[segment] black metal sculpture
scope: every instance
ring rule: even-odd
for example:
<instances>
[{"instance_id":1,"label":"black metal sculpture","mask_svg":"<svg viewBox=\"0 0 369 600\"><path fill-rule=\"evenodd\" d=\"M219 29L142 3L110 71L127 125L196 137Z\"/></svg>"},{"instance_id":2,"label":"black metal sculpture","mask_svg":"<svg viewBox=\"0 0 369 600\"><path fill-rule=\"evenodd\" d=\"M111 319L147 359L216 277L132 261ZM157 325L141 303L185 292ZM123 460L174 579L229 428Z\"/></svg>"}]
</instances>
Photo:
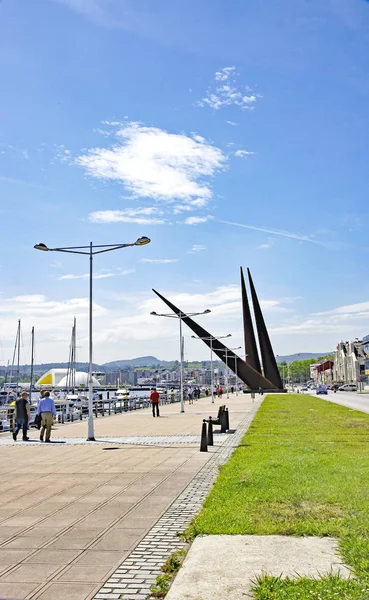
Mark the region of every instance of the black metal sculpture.
<instances>
[{"instance_id":1,"label":"black metal sculpture","mask_svg":"<svg viewBox=\"0 0 369 600\"><path fill-rule=\"evenodd\" d=\"M250 270L247 269L254 311L257 330L262 361L264 374L267 379L273 382L274 386L279 389L283 389L283 385L271 344L256 292L251 275Z\"/></svg>"},{"instance_id":2,"label":"black metal sculpture","mask_svg":"<svg viewBox=\"0 0 369 600\"><path fill-rule=\"evenodd\" d=\"M276 390L279 388L269 380L229 349L221 342L202 327L195 322L190 317L182 316L183 321L199 338L206 338L203 340L223 362L227 363L228 367L247 385L253 390L257 390L261 388L264 390ZM177 315L184 314L182 311L154 289L153 290L154 293L165 302L168 307Z\"/></svg>"},{"instance_id":3,"label":"black metal sculpture","mask_svg":"<svg viewBox=\"0 0 369 600\"><path fill-rule=\"evenodd\" d=\"M257 371L261 374L261 367L257 347L254 331L251 315L242 267L240 267L241 281L242 303L243 314L244 334L245 351L246 357L246 362Z\"/></svg>"}]
</instances>

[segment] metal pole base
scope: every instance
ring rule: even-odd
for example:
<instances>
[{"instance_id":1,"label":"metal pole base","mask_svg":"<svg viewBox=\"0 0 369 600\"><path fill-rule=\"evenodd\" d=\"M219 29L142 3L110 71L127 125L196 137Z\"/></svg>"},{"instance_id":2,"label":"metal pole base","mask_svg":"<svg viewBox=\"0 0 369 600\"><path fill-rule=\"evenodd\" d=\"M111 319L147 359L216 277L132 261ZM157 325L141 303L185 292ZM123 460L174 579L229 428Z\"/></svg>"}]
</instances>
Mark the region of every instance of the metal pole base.
<instances>
[{"instance_id":1,"label":"metal pole base","mask_svg":"<svg viewBox=\"0 0 369 600\"><path fill-rule=\"evenodd\" d=\"M86 441L96 441L95 437L88 437Z\"/></svg>"}]
</instances>

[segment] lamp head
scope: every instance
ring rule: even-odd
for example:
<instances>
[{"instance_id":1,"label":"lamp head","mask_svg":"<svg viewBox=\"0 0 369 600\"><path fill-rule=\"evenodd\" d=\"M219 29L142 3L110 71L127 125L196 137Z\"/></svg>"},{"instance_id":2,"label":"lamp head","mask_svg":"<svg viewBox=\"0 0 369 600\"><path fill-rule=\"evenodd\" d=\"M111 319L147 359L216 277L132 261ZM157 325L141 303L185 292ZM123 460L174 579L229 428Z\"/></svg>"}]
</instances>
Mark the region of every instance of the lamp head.
<instances>
[{"instance_id":1,"label":"lamp head","mask_svg":"<svg viewBox=\"0 0 369 600\"><path fill-rule=\"evenodd\" d=\"M34 248L35 249L43 251L49 251L49 249L46 244L43 243L39 243L35 245Z\"/></svg>"},{"instance_id":2,"label":"lamp head","mask_svg":"<svg viewBox=\"0 0 369 600\"><path fill-rule=\"evenodd\" d=\"M211 310L210 309L206 309L203 314L207 314L211 312Z\"/></svg>"},{"instance_id":3,"label":"lamp head","mask_svg":"<svg viewBox=\"0 0 369 600\"><path fill-rule=\"evenodd\" d=\"M144 236L138 238L135 243L134 245L138 246L142 246L150 243L151 241L148 237Z\"/></svg>"},{"instance_id":4,"label":"lamp head","mask_svg":"<svg viewBox=\"0 0 369 600\"><path fill-rule=\"evenodd\" d=\"M151 314L149 315L153 315L157 316L157 313L154 311L153 311L149 313Z\"/></svg>"}]
</instances>

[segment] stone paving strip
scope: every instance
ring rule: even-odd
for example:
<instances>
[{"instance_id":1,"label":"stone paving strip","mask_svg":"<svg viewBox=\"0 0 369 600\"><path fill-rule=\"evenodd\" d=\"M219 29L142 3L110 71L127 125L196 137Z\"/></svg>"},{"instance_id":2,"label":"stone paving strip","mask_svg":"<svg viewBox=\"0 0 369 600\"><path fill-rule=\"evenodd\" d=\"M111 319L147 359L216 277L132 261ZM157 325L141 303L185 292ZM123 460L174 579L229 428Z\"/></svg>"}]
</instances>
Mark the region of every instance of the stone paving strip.
<instances>
[{"instance_id":1,"label":"stone paving strip","mask_svg":"<svg viewBox=\"0 0 369 600\"><path fill-rule=\"evenodd\" d=\"M165 600L224 600L244 600L254 598L251 589L254 580L263 573L268 575L295 578L297 574L302 577L315 578L330 573L339 574L343 578L350 578L351 570L343 564L338 552L337 540L330 538L322 538L307 536L301 538L275 535L209 535L196 538Z\"/></svg>"},{"instance_id":2,"label":"stone paving strip","mask_svg":"<svg viewBox=\"0 0 369 600\"><path fill-rule=\"evenodd\" d=\"M185 530L194 516L198 513L218 474L218 467L227 461L241 440L251 423L261 403L257 401L238 426L235 434L226 434L227 438L219 450L215 451L209 460L202 468L164 514L135 548L127 557L95 596L95 600L144 600L150 597L150 588L155 581L156 577L162 574L161 567L172 553L183 548L185 544L184 540L179 537Z\"/></svg>"},{"instance_id":3,"label":"stone paving strip","mask_svg":"<svg viewBox=\"0 0 369 600\"><path fill-rule=\"evenodd\" d=\"M122 444L146 446L145 445L166 447L175 444L200 444L201 436L191 435L174 435L170 436L148 436L116 437L99 437L95 442L87 441L86 438L67 438L59 437L55 440L51 440L49 447L54 447L59 444L76 445L113 444ZM0 446L8 446L25 444L31 447L36 447L43 444L37 440L32 440L29 442L22 442L21 438L16 443L10 437L0 439ZM228 438L227 434L221 434L217 433L214 437L214 441L215 445L221 444Z\"/></svg>"}]
</instances>

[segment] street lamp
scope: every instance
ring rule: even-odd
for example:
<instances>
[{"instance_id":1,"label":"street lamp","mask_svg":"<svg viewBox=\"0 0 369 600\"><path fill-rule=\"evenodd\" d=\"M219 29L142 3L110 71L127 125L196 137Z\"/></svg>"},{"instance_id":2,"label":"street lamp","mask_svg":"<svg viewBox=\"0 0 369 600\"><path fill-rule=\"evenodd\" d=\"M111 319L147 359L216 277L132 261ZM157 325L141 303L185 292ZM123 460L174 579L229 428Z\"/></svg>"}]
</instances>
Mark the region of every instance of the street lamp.
<instances>
[{"instance_id":1,"label":"street lamp","mask_svg":"<svg viewBox=\"0 0 369 600\"><path fill-rule=\"evenodd\" d=\"M226 334L228 335L216 337L214 336L205 337L191 336L194 339L199 339L205 341L210 341L211 359L211 387L212 403L214 403L214 385L213 380L214 382L213 363L213 340L218 340L227 338L231 337L231 334Z\"/></svg>"},{"instance_id":2,"label":"street lamp","mask_svg":"<svg viewBox=\"0 0 369 600\"><path fill-rule=\"evenodd\" d=\"M33 248L43 251L53 251L76 254L80 254L89 256L90 267L89 276L89 366L88 387L89 391L88 396L88 434L87 441L95 441L94 431L93 408L93 392L92 369L92 352L93 348L92 341L92 292L93 270L93 255L133 246L142 246L148 244L151 240L144 236L137 239L136 242L123 244L97 245L93 245L92 241L88 246L54 248L50 248L43 243L36 244Z\"/></svg>"},{"instance_id":3,"label":"street lamp","mask_svg":"<svg viewBox=\"0 0 369 600\"><path fill-rule=\"evenodd\" d=\"M154 316L164 317L171 318L179 319L179 325L180 347L180 412L183 413L185 412L184 407L184 402L183 379L183 347L182 324L182 317L191 317L210 313L211 311L209 308L201 312L185 313L181 311L177 314L159 314L154 311L153 310L150 314Z\"/></svg>"},{"instance_id":4,"label":"street lamp","mask_svg":"<svg viewBox=\"0 0 369 600\"><path fill-rule=\"evenodd\" d=\"M230 348L229 350L227 347L225 352L226 358L226 380L227 400L229 397L229 379L228 358L228 350L233 351L238 350L242 348L242 346L241 346L234 348ZM238 395L237 378L237 358L235 358L235 364L236 384L236 395Z\"/></svg>"}]
</instances>

